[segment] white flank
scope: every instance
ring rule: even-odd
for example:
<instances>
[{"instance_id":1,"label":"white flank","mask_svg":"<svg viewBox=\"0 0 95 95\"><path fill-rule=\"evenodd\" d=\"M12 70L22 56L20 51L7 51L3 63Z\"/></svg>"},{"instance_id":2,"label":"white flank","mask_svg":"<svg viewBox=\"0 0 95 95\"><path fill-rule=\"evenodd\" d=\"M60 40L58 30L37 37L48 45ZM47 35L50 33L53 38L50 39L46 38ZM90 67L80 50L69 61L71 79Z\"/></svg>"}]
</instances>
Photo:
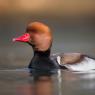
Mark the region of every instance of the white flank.
<instances>
[{"instance_id":1,"label":"white flank","mask_svg":"<svg viewBox=\"0 0 95 95\"><path fill-rule=\"evenodd\" d=\"M59 55L57 58L57 62L61 65L65 66L67 68L72 71L87 71L94 70L95 68L95 60L87 57L84 57L83 61L79 62L75 64L67 64L61 63L61 57Z\"/></svg>"}]
</instances>

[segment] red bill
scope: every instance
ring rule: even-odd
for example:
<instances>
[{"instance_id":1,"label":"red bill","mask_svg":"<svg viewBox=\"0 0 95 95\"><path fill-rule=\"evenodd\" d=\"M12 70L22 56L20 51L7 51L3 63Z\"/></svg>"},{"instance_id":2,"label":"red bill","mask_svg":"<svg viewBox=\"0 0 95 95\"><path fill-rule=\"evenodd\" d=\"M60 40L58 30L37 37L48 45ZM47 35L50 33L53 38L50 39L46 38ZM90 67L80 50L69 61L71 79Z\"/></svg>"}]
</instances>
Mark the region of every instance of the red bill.
<instances>
[{"instance_id":1,"label":"red bill","mask_svg":"<svg viewBox=\"0 0 95 95\"><path fill-rule=\"evenodd\" d=\"M28 33L23 34L22 36L15 38L13 38L13 42L17 41L20 42L28 42L30 38L30 34Z\"/></svg>"}]
</instances>

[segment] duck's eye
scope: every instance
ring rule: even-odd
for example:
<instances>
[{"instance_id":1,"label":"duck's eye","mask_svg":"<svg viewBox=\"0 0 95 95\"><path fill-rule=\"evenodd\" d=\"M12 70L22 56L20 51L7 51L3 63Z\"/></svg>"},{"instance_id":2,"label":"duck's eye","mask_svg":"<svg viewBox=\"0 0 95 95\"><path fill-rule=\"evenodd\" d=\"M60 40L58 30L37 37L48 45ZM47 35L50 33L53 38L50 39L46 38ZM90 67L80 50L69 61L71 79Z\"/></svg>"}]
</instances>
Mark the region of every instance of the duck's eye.
<instances>
[{"instance_id":1,"label":"duck's eye","mask_svg":"<svg viewBox=\"0 0 95 95\"><path fill-rule=\"evenodd\" d=\"M35 29L31 29L32 32L37 32L37 30Z\"/></svg>"},{"instance_id":2,"label":"duck's eye","mask_svg":"<svg viewBox=\"0 0 95 95\"><path fill-rule=\"evenodd\" d=\"M26 31L29 33L33 32L34 33L38 30L34 29L28 28Z\"/></svg>"}]
</instances>

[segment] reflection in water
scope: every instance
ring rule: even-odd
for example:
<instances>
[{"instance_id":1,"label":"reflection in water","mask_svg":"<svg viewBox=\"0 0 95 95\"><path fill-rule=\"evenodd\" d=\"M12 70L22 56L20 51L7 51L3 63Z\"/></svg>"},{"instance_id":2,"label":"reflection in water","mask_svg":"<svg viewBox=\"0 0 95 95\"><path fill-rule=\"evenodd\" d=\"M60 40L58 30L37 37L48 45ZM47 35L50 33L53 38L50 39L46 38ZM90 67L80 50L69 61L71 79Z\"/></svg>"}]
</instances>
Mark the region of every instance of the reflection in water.
<instances>
[{"instance_id":1,"label":"reflection in water","mask_svg":"<svg viewBox=\"0 0 95 95\"><path fill-rule=\"evenodd\" d=\"M25 69L18 69L14 70L0 70L0 95L95 95L95 71L91 72L71 72L67 70L53 71L52 71L32 70L29 73L29 70Z\"/></svg>"},{"instance_id":2,"label":"reflection in water","mask_svg":"<svg viewBox=\"0 0 95 95\"><path fill-rule=\"evenodd\" d=\"M22 87L21 86L19 91L20 95L55 95L53 94L54 90L53 88L55 88L53 86L54 84L52 76L57 73L56 69L55 71L51 71L45 70L47 71L43 70L37 70L33 69L35 70L30 70L30 75L32 79L29 80L29 84L27 86L27 84Z\"/></svg>"},{"instance_id":3,"label":"reflection in water","mask_svg":"<svg viewBox=\"0 0 95 95\"><path fill-rule=\"evenodd\" d=\"M58 70L58 76L57 74L58 78L57 76L58 80L58 90L59 94L57 95L62 95L62 90L61 92L62 86L61 88L62 81L61 70Z\"/></svg>"}]
</instances>

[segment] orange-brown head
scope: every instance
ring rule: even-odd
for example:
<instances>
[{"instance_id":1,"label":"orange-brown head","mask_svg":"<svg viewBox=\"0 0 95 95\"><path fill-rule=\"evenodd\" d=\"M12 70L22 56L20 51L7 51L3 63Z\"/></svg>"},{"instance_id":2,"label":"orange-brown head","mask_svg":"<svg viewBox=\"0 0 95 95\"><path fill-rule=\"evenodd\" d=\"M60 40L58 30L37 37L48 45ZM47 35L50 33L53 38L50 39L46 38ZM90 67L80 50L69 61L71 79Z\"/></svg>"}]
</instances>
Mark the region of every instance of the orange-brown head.
<instances>
[{"instance_id":1,"label":"orange-brown head","mask_svg":"<svg viewBox=\"0 0 95 95\"><path fill-rule=\"evenodd\" d=\"M26 42L33 46L33 49L36 50L40 51L44 51L48 50L51 46L52 42L52 36L50 28L46 25L42 23L38 22L32 22L34 23L29 23L27 26L25 34L17 38L14 38L13 41Z\"/></svg>"}]
</instances>

